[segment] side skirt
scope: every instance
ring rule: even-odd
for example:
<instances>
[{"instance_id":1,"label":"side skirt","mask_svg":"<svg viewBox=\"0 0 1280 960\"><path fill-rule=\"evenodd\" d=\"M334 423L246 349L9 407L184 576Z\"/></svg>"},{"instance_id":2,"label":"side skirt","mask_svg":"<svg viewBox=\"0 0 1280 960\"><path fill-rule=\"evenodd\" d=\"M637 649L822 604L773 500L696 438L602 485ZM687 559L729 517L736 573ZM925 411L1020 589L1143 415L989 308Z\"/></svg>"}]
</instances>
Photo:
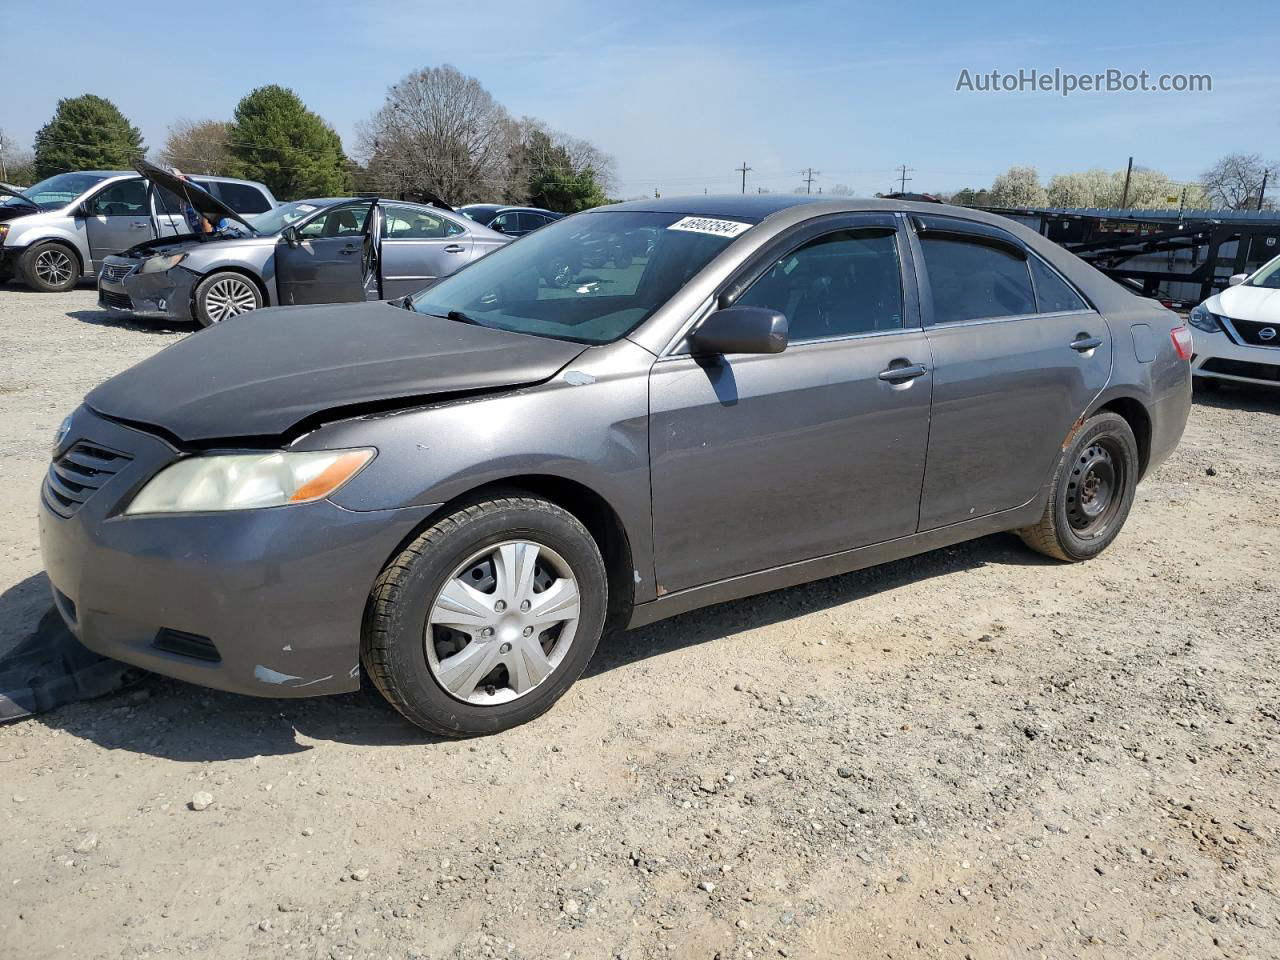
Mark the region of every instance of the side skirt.
<instances>
[{"instance_id":1,"label":"side skirt","mask_svg":"<svg viewBox=\"0 0 1280 960\"><path fill-rule=\"evenodd\" d=\"M923 553L965 541L1034 524L1042 517L1048 492L1046 486L1031 501L1017 508L884 542L685 589L633 607L627 629L632 629L703 607L835 576Z\"/></svg>"}]
</instances>

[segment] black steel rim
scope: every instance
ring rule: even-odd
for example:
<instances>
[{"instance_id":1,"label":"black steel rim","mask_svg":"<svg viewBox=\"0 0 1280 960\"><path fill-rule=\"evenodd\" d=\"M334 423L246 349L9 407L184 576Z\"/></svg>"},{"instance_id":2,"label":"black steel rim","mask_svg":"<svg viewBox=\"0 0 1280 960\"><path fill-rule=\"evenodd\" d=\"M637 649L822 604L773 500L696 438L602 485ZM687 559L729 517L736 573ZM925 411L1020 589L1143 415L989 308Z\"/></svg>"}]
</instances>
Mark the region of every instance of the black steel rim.
<instances>
[{"instance_id":1,"label":"black steel rim","mask_svg":"<svg viewBox=\"0 0 1280 960\"><path fill-rule=\"evenodd\" d=\"M1075 535L1086 540L1102 536L1108 531L1122 504L1127 480L1122 447L1111 437L1099 437L1077 454L1067 486L1066 495L1066 511L1068 521Z\"/></svg>"}]
</instances>

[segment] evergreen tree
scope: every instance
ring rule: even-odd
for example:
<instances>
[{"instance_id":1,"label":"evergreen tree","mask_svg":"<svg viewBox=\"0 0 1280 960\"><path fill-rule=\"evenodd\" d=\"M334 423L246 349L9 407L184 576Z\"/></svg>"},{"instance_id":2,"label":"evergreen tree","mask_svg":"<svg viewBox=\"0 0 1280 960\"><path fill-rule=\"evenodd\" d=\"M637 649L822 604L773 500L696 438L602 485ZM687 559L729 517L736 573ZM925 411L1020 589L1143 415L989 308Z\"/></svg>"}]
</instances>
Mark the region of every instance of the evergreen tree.
<instances>
[{"instance_id":1,"label":"evergreen tree","mask_svg":"<svg viewBox=\"0 0 1280 960\"><path fill-rule=\"evenodd\" d=\"M41 179L63 172L92 169L128 169L132 161L142 157L145 151L141 134L110 100L90 94L59 100L53 118L35 135L35 175Z\"/></svg>"},{"instance_id":2,"label":"evergreen tree","mask_svg":"<svg viewBox=\"0 0 1280 960\"><path fill-rule=\"evenodd\" d=\"M341 195L348 190L350 177L349 164L344 154L340 137L321 117L307 109L294 91L275 85L268 85L254 90L245 96L236 107L230 133L228 172L233 176L265 183L280 200L288 200L311 196Z\"/></svg>"}]
</instances>

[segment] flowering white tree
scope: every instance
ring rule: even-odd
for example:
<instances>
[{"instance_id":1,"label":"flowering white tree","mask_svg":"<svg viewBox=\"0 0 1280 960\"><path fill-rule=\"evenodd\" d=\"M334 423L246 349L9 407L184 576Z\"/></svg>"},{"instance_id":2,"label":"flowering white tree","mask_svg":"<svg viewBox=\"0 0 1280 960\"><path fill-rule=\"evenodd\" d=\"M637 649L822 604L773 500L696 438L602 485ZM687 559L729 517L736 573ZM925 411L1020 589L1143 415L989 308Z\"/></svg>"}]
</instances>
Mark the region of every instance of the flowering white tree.
<instances>
[{"instance_id":1,"label":"flowering white tree","mask_svg":"<svg viewBox=\"0 0 1280 960\"><path fill-rule=\"evenodd\" d=\"M1048 193L1040 183L1036 168L1028 166L1014 166L996 178L990 192L990 205L1001 207L1042 207L1048 205Z\"/></svg>"}]
</instances>

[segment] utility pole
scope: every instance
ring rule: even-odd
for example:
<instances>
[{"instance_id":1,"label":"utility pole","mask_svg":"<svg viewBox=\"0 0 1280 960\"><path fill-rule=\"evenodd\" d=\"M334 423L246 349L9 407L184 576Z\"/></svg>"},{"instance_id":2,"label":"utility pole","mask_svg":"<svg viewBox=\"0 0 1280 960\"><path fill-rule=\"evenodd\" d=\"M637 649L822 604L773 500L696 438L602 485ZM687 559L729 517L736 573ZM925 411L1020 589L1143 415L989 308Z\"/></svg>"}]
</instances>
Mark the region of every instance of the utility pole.
<instances>
[{"instance_id":1,"label":"utility pole","mask_svg":"<svg viewBox=\"0 0 1280 960\"><path fill-rule=\"evenodd\" d=\"M913 179L907 176L908 173L913 171L914 168L911 168L904 164L897 168L899 171L900 187L899 192L906 193L905 187L906 183Z\"/></svg>"},{"instance_id":2,"label":"utility pole","mask_svg":"<svg viewBox=\"0 0 1280 960\"><path fill-rule=\"evenodd\" d=\"M820 171L816 171L811 167L806 170L800 171L802 176L802 182L806 182L806 194L811 194L812 190L812 184L816 176L822 175Z\"/></svg>"},{"instance_id":3,"label":"utility pole","mask_svg":"<svg viewBox=\"0 0 1280 960\"><path fill-rule=\"evenodd\" d=\"M1129 156L1128 162L1120 207L1122 209L1127 208L1131 177L1133 165L1133 157Z\"/></svg>"},{"instance_id":4,"label":"utility pole","mask_svg":"<svg viewBox=\"0 0 1280 960\"><path fill-rule=\"evenodd\" d=\"M739 168L735 168L735 172L741 172L742 176L742 193L745 194L745 181L747 172L753 171L744 159L742 166Z\"/></svg>"},{"instance_id":5,"label":"utility pole","mask_svg":"<svg viewBox=\"0 0 1280 960\"><path fill-rule=\"evenodd\" d=\"M1264 169L1264 173L1259 194L1257 209L1259 211L1263 210L1265 197L1269 175L1269 170Z\"/></svg>"}]
</instances>

